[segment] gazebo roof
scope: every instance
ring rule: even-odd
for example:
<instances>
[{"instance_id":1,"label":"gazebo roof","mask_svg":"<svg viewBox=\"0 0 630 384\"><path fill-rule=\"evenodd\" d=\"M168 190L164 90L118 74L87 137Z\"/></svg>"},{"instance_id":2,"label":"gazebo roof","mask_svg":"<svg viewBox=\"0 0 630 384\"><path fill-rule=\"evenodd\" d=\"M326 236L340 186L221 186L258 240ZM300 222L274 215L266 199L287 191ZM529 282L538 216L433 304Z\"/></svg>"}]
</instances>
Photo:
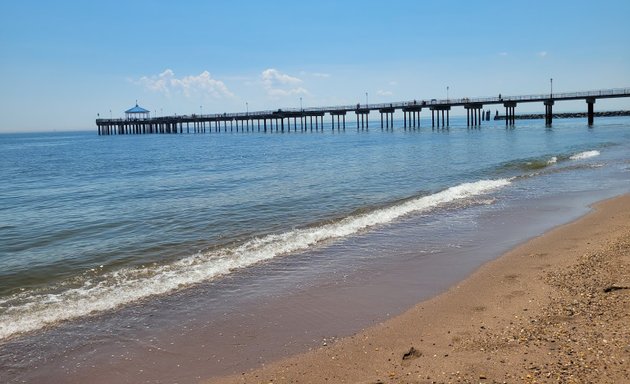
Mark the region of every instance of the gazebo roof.
<instances>
[{"instance_id":1,"label":"gazebo roof","mask_svg":"<svg viewBox=\"0 0 630 384\"><path fill-rule=\"evenodd\" d=\"M125 113L130 114L130 113L133 114L147 113L151 112L141 107L136 103L135 107L132 108L125 111Z\"/></svg>"}]
</instances>

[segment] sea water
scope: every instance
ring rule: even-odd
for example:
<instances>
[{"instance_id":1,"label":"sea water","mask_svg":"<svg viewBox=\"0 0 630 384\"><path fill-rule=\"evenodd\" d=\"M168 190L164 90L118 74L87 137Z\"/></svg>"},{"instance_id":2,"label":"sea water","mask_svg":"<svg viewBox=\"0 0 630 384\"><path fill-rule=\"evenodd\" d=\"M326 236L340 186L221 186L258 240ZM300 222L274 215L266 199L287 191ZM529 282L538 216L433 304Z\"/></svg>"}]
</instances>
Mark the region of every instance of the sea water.
<instances>
[{"instance_id":1,"label":"sea water","mask_svg":"<svg viewBox=\"0 0 630 384\"><path fill-rule=\"evenodd\" d=\"M550 129L541 121L519 121L513 129L492 121L478 129L466 129L464 120L453 118L449 129L410 129L397 124L395 129L369 128L278 133L241 132L165 135L98 136L95 132L0 134L0 345L31 334L44 333L67 322L113 313L126 307L166 297L199 285L222 281L242 271L256 271L249 279L241 274L238 281L250 289L253 282L261 289L282 289L277 280L261 281L259 266L277 259L296 260L307 252L328 254L330 259L310 257L291 273L306 286L321 273L381 262L388 249L400 254L446 253L453 245L450 230L472 233L480 229L479 219L489 212L507 212L517 200L520 207L579 192L602 198L630 191L630 118L600 118L592 128L580 119L556 120ZM414 228L413 241L404 239L407 228Z\"/></svg>"}]
</instances>

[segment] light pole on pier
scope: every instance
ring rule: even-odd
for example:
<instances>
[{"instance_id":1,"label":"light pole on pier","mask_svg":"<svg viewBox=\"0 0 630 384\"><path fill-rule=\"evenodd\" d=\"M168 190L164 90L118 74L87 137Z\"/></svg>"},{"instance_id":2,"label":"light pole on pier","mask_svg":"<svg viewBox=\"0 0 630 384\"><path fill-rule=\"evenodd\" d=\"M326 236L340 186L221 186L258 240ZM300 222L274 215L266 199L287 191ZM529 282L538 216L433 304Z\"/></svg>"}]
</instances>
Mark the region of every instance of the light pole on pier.
<instances>
[{"instance_id":1,"label":"light pole on pier","mask_svg":"<svg viewBox=\"0 0 630 384\"><path fill-rule=\"evenodd\" d=\"M302 101L302 97L300 97L300 111L303 111Z\"/></svg>"},{"instance_id":2,"label":"light pole on pier","mask_svg":"<svg viewBox=\"0 0 630 384\"><path fill-rule=\"evenodd\" d=\"M550 98L553 98L553 78L550 78Z\"/></svg>"},{"instance_id":3,"label":"light pole on pier","mask_svg":"<svg viewBox=\"0 0 630 384\"><path fill-rule=\"evenodd\" d=\"M447 104L449 101L449 86L447 86L446 88L447 94L447 98L446 98L447 100Z\"/></svg>"},{"instance_id":4,"label":"light pole on pier","mask_svg":"<svg viewBox=\"0 0 630 384\"><path fill-rule=\"evenodd\" d=\"M112 110L111 109L109 110L110 114L110 121L112 118Z\"/></svg>"},{"instance_id":5,"label":"light pole on pier","mask_svg":"<svg viewBox=\"0 0 630 384\"><path fill-rule=\"evenodd\" d=\"M248 109L248 102L244 103L246 104L246 115L248 115L249 114Z\"/></svg>"},{"instance_id":6,"label":"light pole on pier","mask_svg":"<svg viewBox=\"0 0 630 384\"><path fill-rule=\"evenodd\" d=\"M202 110L202 105L200 105L200 116L202 116L203 115Z\"/></svg>"},{"instance_id":7,"label":"light pole on pier","mask_svg":"<svg viewBox=\"0 0 630 384\"><path fill-rule=\"evenodd\" d=\"M366 100L366 108L368 108L368 92L365 92Z\"/></svg>"}]
</instances>

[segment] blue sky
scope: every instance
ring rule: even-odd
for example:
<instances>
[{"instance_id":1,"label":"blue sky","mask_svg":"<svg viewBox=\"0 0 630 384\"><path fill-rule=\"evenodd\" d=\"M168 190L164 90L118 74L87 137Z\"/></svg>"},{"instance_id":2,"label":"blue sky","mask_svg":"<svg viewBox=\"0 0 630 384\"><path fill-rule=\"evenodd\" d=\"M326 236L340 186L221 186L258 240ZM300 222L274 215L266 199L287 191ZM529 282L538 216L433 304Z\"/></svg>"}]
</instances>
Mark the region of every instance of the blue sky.
<instances>
[{"instance_id":1,"label":"blue sky","mask_svg":"<svg viewBox=\"0 0 630 384\"><path fill-rule=\"evenodd\" d=\"M216 113L298 107L302 97L304 107L364 102L367 91L370 103L446 97L447 85L450 97L465 97L546 93L553 77L555 93L630 86L630 1L384 1L144 1L35 1L23 0L0 3L0 132L93 129L96 115L118 117L138 100L139 104L157 114ZM630 99L597 102L596 109L630 109ZM556 109L582 110L582 104L557 104ZM522 105L517 112L544 110L540 105Z\"/></svg>"}]
</instances>

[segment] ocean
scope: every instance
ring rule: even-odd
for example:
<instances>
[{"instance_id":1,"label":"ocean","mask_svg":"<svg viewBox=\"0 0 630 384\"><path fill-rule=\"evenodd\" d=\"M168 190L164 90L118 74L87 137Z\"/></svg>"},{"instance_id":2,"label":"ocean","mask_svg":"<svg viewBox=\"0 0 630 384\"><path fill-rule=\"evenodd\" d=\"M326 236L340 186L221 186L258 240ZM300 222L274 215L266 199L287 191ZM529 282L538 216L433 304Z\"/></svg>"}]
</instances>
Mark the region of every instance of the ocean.
<instances>
[{"instance_id":1,"label":"ocean","mask_svg":"<svg viewBox=\"0 0 630 384\"><path fill-rule=\"evenodd\" d=\"M0 134L0 378L17 381L43 361L39 350L71 349L68 334L88 339L104 328L83 326L107 318L108 333L98 335L115 344L135 323L129 316L148 310L155 319L150 328L167 329L183 317L199 319L209 315L208 308L218 308L225 314L250 304L344 282L378 281L390 271L398 271L384 285L404 285L405 263L413 263L415 277L424 270L428 275L421 279L425 295L435 294L508 247L585 213L592 202L630 191L630 119L626 117L597 118L590 128L584 119L555 120L552 127L545 127L543 120L517 121L514 128L505 128L504 122L485 122L481 128L466 128L464 119L452 117L450 129L432 129L424 120L420 129L403 129L400 121L391 129L349 127L341 131L266 133L246 132L162 135L98 136L95 132ZM392 308L382 303L382 311L401 311L420 298L415 293ZM135 335L145 334L147 326L137 328Z\"/></svg>"}]
</instances>

